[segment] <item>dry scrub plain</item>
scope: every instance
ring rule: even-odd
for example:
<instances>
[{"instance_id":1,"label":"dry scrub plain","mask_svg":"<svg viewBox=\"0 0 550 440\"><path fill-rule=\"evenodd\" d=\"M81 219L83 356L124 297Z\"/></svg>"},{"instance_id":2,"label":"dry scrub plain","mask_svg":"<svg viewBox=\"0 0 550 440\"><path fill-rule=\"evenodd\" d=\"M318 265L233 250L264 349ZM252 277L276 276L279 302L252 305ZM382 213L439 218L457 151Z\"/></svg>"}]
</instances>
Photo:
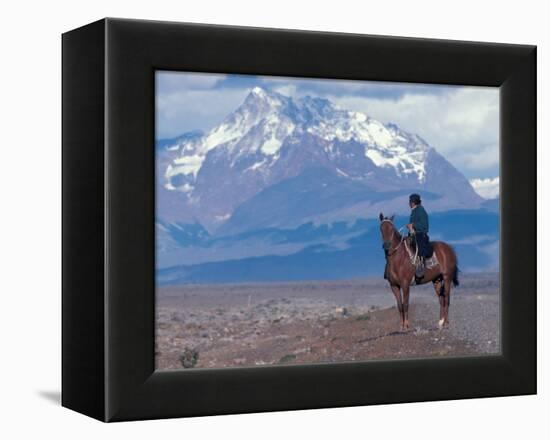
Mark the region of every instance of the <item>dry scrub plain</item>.
<instances>
[{"instance_id":1,"label":"dry scrub plain","mask_svg":"<svg viewBox=\"0 0 550 440\"><path fill-rule=\"evenodd\" d=\"M189 368L210 368L305 363L363 361L379 359L420 358L447 356L472 356L496 354L500 351L499 327L500 319L499 283L497 274L462 274L460 287L453 289L450 310L450 329L438 330L439 304L431 285L412 287L410 305L411 331L404 333L399 332L399 319L393 296L387 284L381 280L371 279L343 281L310 281L300 282L170 286L158 288L156 295L156 368L162 370Z\"/></svg>"}]
</instances>

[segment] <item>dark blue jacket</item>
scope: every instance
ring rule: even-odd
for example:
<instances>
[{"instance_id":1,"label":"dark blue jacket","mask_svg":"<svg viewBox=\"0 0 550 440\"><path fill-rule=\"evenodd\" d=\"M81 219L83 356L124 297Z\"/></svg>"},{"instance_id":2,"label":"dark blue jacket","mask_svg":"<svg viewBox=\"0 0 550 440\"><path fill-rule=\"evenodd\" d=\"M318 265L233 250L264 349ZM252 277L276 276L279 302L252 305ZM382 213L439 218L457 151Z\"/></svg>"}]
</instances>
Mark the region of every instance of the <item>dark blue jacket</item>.
<instances>
[{"instance_id":1,"label":"dark blue jacket","mask_svg":"<svg viewBox=\"0 0 550 440\"><path fill-rule=\"evenodd\" d=\"M422 205L417 205L411 212L409 223L412 223L415 231L423 233L428 233L429 228L429 224L428 215L426 211Z\"/></svg>"}]
</instances>

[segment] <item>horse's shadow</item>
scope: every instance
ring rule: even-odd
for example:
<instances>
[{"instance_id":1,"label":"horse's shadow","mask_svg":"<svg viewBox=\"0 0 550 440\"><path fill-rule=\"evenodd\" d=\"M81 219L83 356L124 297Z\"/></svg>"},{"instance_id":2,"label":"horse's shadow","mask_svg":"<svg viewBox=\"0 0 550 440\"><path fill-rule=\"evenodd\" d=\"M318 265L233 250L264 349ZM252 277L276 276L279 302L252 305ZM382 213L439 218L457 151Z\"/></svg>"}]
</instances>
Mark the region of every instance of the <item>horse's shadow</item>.
<instances>
[{"instance_id":1,"label":"horse's shadow","mask_svg":"<svg viewBox=\"0 0 550 440\"><path fill-rule=\"evenodd\" d=\"M433 328L421 329L413 329L402 331L398 330L379 335L369 337L357 340L356 342L359 343L369 342L381 339L388 337L402 336L408 334L412 334L416 333L420 334L436 332L440 332L442 331L438 328L431 327Z\"/></svg>"}]
</instances>

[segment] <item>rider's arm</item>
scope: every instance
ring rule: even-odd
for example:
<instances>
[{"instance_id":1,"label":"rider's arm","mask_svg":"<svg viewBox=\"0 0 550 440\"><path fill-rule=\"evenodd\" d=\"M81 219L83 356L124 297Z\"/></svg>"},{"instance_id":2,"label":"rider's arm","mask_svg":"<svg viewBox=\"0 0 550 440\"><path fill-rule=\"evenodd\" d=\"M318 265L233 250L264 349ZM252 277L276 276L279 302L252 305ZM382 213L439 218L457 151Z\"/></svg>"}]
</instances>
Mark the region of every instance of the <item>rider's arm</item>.
<instances>
[{"instance_id":1,"label":"rider's arm","mask_svg":"<svg viewBox=\"0 0 550 440\"><path fill-rule=\"evenodd\" d=\"M417 220L416 209L413 209L411 212L409 220L409 224L407 224L407 228L412 232L414 228L414 226Z\"/></svg>"}]
</instances>

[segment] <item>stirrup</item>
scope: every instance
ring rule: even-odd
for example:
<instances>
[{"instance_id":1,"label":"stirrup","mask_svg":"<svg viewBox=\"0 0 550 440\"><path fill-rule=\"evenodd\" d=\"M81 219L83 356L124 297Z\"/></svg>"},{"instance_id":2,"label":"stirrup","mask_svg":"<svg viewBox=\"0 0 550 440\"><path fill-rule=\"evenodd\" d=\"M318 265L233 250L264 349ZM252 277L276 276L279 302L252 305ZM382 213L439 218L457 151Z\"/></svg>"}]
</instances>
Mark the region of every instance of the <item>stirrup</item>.
<instances>
[{"instance_id":1,"label":"stirrup","mask_svg":"<svg viewBox=\"0 0 550 440\"><path fill-rule=\"evenodd\" d=\"M425 265L425 261L421 262L415 267L415 277L419 279L421 279L424 277L426 268Z\"/></svg>"}]
</instances>

